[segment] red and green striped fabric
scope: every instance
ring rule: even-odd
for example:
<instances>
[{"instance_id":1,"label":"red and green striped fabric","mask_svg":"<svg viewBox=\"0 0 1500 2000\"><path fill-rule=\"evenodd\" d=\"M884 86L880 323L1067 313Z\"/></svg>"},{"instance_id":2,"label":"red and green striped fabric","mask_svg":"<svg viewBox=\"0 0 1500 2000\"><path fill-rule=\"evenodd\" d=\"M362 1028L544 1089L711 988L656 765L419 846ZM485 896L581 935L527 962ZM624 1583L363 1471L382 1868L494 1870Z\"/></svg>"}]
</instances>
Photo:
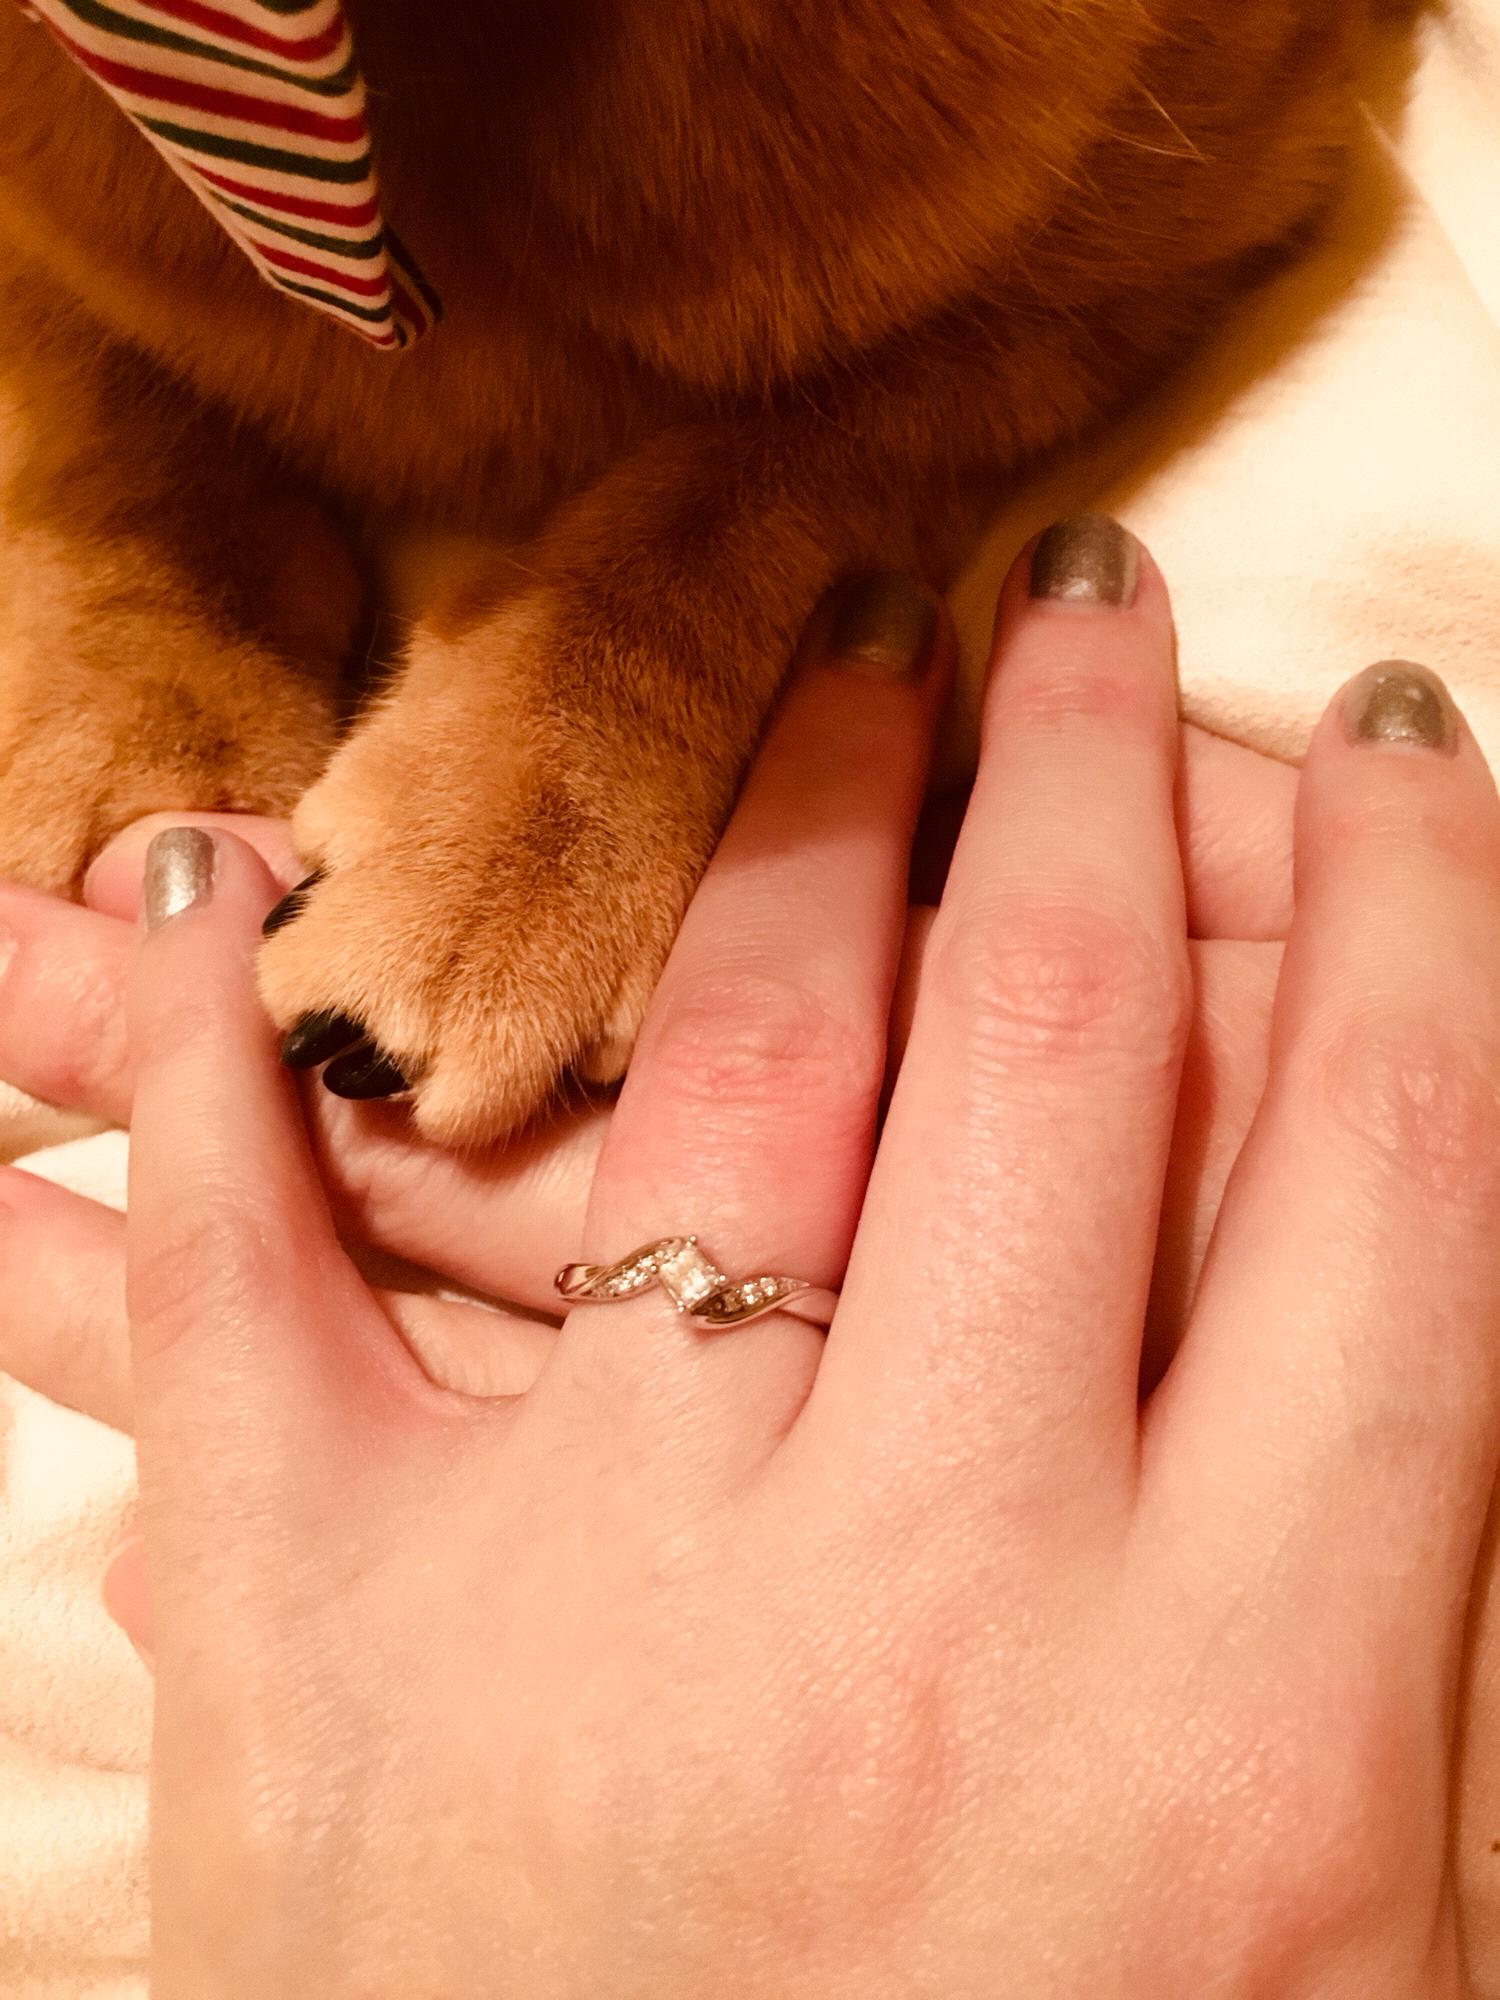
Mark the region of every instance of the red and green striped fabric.
<instances>
[{"instance_id":1,"label":"red and green striped fabric","mask_svg":"<svg viewBox=\"0 0 1500 2000\"><path fill-rule=\"evenodd\" d=\"M297 300L330 315L381 349L399 350L420 337L441 314L439 302L384 223L376 184L363 83L340 0L32 0L21 0L139 128L273 285Z\"/></svg>"}]
</instances>

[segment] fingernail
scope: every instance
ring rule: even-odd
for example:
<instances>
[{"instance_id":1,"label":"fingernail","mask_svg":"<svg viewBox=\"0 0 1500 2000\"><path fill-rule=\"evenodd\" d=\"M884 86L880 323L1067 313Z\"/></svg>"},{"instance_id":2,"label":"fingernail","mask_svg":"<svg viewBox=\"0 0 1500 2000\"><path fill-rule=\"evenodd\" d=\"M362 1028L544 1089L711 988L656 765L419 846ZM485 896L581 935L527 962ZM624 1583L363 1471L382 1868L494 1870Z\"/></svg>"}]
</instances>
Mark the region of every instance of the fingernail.
<instances>
[{"instance_id":1,"label":"fingernail","mask_svg":"<svg viewBox=\"0 0 1500 2000\"><path fill-rule=\"evenodd\" d=\"M1085 515L1057 522L1042 534L1033 551L1030 578L1031 599L1115 608L1129 607L1136 595L1140 571L1140 546L1135 537L1109 516Z\"/></svg>"},{"instance_id":2,"label":"fingernail","mask_svg":"<svg viewBox=\"0 0 1500 2000\"><path fill-rule=\"evenodd\" d=\"M143 1556L143 1545L139 1535L131 1535L114 1551L100 1581L100 1594L107 1613L120 1629L148 1670L154 1671L151 1597Z\"/></svg>"},{"instance_id":3,"label":"fingernail","mask_svg":"<svg viewBox=\"0 0 1500 2000\"><path fill-rule=\"evenodd\" d=\"M345 1099L366 1100L385 1098L403 1093L410 1088L410 1080L401 1067L375 1045L367 1042L347 1052L330 1063L323 1076L324 1085L333 1094Z\"/></svg>"},{"instance_id":4,"label":"fingernail","mask_svg":"<svg viewBox=\"0 0 1500 2000\"><path fill-rule=\"evenodd\" d=\"M929 663L939 620L939 602L933 593L915 579L894 572L860 579L846 587L835 604L828 639L829 656L833 663L872 677L911 682L920 679Z\"/></svg>"},{"instance_id":5,"label":"fingernail","mask_svg":"<svg viewBox=\"0 0 1500 2000\"><path fill-rule=\"evenodd\" d=\"M1433 671L1412 662L1393 660L1377 663L1355 678L1345 690L1343 702L1346 731L1351 741L1400 744L1455 753L1458 741L1458 714L1444 683Z\"/></svg>"},{"instance_id":6,"label":"fingernail","mask_svg":"<svg viewBox=\"0 0 1500 2000\"><path fill-rule=\"evenodd\" d=\"M280 1049L281 1060L288 1068L301 1069L316 1067L364 1040L364 1031L356 1021L340 1013L325 1010L303 1014L283 1038Z\"/></svg>"},{"instance_id":7,"label":"fingernail","mask_svg":"<svg viewBox=\"0 0 1500 2000\"><path fill-rule=\"evenodd\" d=\"M321 880L322 870L316 870L298 883L271 908L262 922L262 934L268 937L273 935L300 913L311 890Z\"/></svg>"},{"instance_id":8,"label":"fingernail","mask_svg":"<svg viewBox=\"0 0 1500 2000\"><path fill-rule=\"evenodd\" d=\"M170 919L209 901L214 883L216 847L212 836L201 828L173 826L156 835L148 847L144 863L143 908L148 930L155 930Z\"/></svg>"}]
</instances>

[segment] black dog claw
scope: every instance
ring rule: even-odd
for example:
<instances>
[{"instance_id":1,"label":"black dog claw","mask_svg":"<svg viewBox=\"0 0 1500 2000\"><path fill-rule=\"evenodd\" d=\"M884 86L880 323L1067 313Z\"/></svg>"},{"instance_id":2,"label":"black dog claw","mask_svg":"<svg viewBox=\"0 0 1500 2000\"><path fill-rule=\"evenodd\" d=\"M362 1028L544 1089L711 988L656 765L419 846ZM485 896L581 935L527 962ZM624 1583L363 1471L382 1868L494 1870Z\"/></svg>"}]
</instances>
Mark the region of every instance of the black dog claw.
<instances>
[{"instance_id":1,"label":"black dog claw","mask_svg":"<svg viewBox=\"0 0 1500 2000\"><path fill-rule=\"evenodd\" d=\"M332 1093L345 1099L366 1100L386 1098L403 1093L410 1088L410 1080L398 1064L372 1043L364 1040L329 1063L323 1077L324 1086Z\"/></svg>"},{"instance_id":2,"label":"black dog claw","mask_svg":"<svg viewBox=\"0 0 1500 2000\"><path fill-rule=\"evenodd\" d=\"M283 1038L280 1051L282 1062L291 1069L313 1068L365 1041L364 1031L356 1021L340 1013L320 1011L303 1015Z\"/></svg>"}]
</instances>

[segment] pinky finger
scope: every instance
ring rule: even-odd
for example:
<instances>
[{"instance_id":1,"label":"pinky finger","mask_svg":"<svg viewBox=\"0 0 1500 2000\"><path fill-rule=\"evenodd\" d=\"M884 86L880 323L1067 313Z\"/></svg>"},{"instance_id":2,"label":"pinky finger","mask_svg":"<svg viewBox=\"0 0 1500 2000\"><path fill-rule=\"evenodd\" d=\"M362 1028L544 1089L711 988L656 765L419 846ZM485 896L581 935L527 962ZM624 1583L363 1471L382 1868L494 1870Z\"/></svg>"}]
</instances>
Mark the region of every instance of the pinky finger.
<instances>
[{"instance_id":1,"label":"pinky finger","mask_svg":"<svg viewBox=\"0 0 1500 2000\"><path fill-rule=\"evenodd\" d=\"M130 1347L125 1305L125 1223L122 1215L21 1169L0 1167L0 1370L34 1391L121 1431L130 1431L132 1418ZM489 1400L523 1394L550 1354L555 1332L545 1323L440 1296L392 1287L375 1292L401 1337L432 1380L461 1394Z\"/></svg>"},{"instance_id":2,"label":"pinky finger","mask_svg":"<svg viewBox=\"0 0 1500 2000\"><path fill-rule=\"evenodd\" d=\"M100 1589L104 1608L134 1647L147 1669L154 1672L152 1609L143 1537L132 1533L116 1550L105 1572Z\"/></svg>"},{"instance_id":3,"label":"pinky finger","mask_svg":"<svg viewBox=\"0 0 1500 2000\"><path fill-rule=\"evenodd\" d=\"M130 1363L124 1292L124 1219L113 1211L17 1168L0 1169L0 1370L39 1393L122 1431L131 1427Z\"/></svg>"}]
</instances>

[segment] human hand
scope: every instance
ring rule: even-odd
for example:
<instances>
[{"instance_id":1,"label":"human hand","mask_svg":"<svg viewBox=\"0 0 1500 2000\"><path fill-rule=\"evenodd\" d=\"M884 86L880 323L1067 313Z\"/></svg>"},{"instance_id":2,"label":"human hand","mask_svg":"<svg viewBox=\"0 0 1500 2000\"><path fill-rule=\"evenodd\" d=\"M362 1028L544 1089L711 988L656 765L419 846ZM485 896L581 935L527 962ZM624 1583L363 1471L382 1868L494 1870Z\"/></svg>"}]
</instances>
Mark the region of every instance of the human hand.
<instances>
[{"instance_id":1,"label":"human hand","mask_svg":"<svg viewBox=\"0 0 1500 2000\"><path fill-rule=\"evenodd\" d=\"M1464 1611L1500 1433L1496 1234L1500 811L1478 750L1430 687L1383 682L1455 732L1443 750L1350 738L1345 704L1322 724L1299 803L1299 904L1279 993L1269 1085L1224 1203L1180 1354L1141 1417L1136 1376L1188 1015L1184 910L1170 807L1176 734L1165 592L1148 563L1133 609L1028 602L1009 584L982 759L862 1214L920 760L907 749L931 689L869 683L855 709L816 671L795 688L682 936L601 1151L581 1247L604 1259L686 1224L735 1272L776 1267L835 1283L859 1224L828 1343L785 1316L709 1339L649 1298L572 1314L525 1397L484 1403L434 1390L341 1254L252 993L248 956L273 885L244 847L218 839L212 894L151 933L136 970L130 1302L158 1682L154 1883L159 1995L405 1993L841 1995L1256 1992L1419 1996L1467 1991L1451 1888L1454 1706Z\"/></svg>"},{"instance_id":2,"label":"human hand","mask_svg":"<svg viewBox=\"0 0 1500 2000\"><path fill-rule=\"evenodd\" d=\"M610 1113L607 1102L581 1099L504 1149L459 1155L420 1138L397 1106L354 1105L315 1089L304 1094L309 1131L341 1234L387 1282L387 1299L426 1367L449 1386L503 1394L540 1361L536 1333L509 1347L414 1289L415 1271L382 1268L388 1258L536 1313L557 1314L550 1276L580 1241L589 1186ZM1178 799L1196 998L1168 1177L1148 1342L1148 1370L1158 1373L1174 1345L1229 1169L1250 1122L1263 1078L1271 999L1291 909L1291 830L1295 775L1287 766L1187 725L1182 733ZM255 848L281 890L299 873L284 822L209 813L150 817L115 840L86 878L85 907L0 882L0 1076L60 1107L128 1125L133 1085L123 995L136 929L142 859L151 838L167 824L227 830ZM129 1428L130 1386L122 1218L33 1175L0 1166L0 1372L117 1427ZM893 1062L904 1044L936 901L965 801L938 800L922 826L892 1031Z\"/></svg>"}]
</instances>

